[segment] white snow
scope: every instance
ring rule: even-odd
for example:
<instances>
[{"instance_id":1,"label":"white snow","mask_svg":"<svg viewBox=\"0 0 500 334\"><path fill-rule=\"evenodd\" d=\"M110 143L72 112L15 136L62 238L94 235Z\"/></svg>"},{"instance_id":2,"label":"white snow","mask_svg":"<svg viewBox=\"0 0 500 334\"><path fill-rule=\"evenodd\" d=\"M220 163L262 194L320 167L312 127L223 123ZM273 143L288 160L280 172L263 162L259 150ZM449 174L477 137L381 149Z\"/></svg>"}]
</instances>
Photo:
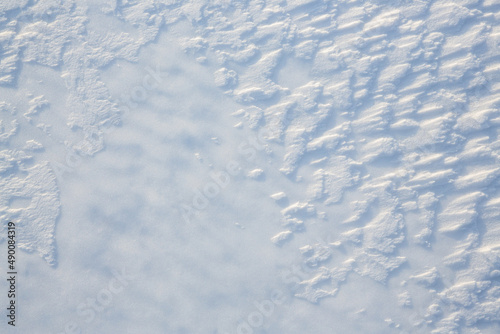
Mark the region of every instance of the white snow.
<instances>
[{"instance_id":1,"label":"white snow","mask_svg":"<svg viewBox=\"0 0 500 334\"><path fill-rule=\"evenodd\" d=\"M11 1L0 2L0 305L7 305L7 222L14 221L17 227L18 316L15 327L8 325L5 306L0 326L2 333L500 333L500 193L500 82L500 0L359 1L353 0L226 1L180 0L103 1Z\"/></svg>"}]
</instances>

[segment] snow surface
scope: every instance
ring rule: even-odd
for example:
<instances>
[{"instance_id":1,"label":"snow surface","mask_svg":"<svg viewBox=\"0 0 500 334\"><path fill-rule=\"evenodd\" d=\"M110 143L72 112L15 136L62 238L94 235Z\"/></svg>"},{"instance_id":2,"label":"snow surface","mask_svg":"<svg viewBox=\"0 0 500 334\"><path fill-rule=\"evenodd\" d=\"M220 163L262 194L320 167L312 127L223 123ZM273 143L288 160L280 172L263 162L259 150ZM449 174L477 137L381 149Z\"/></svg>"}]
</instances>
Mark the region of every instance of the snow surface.
<instances>
[{"instance_id":1,"label":"snow surface","mask_svg":"<svg viewBox=\"0 0 500 334\"><path fill-rule=\"evenodd\" d=\"M312 0L261 1L195 0L48 1L11 0L0 2L0 277L7 276L6 222L18 223L18 315L15 328L7 324L5 307L0 326L1 333L201 333L205 334L303 333L500 333L500 0L340 1ZM0 278L0 305L7 306L7 280Z\"/></svg>"}]
</instances>

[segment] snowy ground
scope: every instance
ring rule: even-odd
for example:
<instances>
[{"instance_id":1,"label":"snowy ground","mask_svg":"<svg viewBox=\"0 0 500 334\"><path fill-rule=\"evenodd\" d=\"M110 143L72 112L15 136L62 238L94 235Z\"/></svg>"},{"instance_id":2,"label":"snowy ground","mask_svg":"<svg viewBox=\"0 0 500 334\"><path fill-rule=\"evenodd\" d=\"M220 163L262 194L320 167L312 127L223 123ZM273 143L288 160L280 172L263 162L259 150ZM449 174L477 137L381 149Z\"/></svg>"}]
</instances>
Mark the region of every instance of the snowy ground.
<instances>
[{"instance_id":1,"label":"snowy ground","mask_svg":"<svg viewBox=\"0 0 500 334\"><path fill-rule=\"evenodd\" d=\"M69 1L10 0L0 3L0 304L4 310L0 333L147 333L254 334L273 333L500 333L500 80L500 0L415 1L297 0L281 1L175 0ZM16 327L8 325L7 222L17 224Z\"/></svg>"}]
</instances>

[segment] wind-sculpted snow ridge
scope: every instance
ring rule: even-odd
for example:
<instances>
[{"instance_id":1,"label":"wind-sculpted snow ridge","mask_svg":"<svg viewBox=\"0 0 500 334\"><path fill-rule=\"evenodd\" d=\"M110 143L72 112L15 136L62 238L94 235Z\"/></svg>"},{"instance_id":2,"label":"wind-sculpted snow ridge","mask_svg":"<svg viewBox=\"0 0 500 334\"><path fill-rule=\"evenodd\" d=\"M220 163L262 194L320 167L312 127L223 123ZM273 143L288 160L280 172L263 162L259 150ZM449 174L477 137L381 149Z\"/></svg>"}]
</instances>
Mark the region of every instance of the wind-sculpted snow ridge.
<instances>
[{"instance_id":1,"label":"wind-sculpted snow ridge","mask_svg":"<svg viewBox=\"0 0 500 334\"><path fill-rule=\"evenodd\" d=\"M445 333L477 332L487 323L500 323L500 237L497 225L500 214L499 186L500 62L500 2L491 0L391 2L306 0L233 2L227 1L167 1L118 2L100 7L98 15L76 2L10 2L0 5L3 15L0 37L0 85L17 88L22 66L34 64L56 70L66 88L67 111L63 113L69 129L81 131L79 139L59 137L55 141L80 155L91 156L105 148L104 127L117 122L118 108L98 72L116 59L135 61L140 47L155 40L161 30L182 21L189 21L195 33L179 37L186 54L197 62L213 69L215 85L241 105L242 125L254 131L266 128L270 142L281 151L279 170L289 183L306 184L307 191L293 204L280 207L280 200L287 197L271 191L280 219L275 222L281 232L268 238L284 252L295 252L309 275L300 281L293 295L314 303L338 294L354 274L385 284L399 281L394 298L412 319L389 324L410 331ZM58 189L41 139L51 137L51 124L37 123L36 114L53 112L51 101L36 90L24 97L27 112L1 110L12 118L2 118L0 141L3 145L19 134L43 130L46 135L29 138L23 151L6 147L1 150L2 218L23 220L26 240L20 240L20 246L40 253L49 263L55 263L54 227L59 211ZM295 245L293 237L297 232L307 235L310 222L322 223L326 231L333 231L329 242ZM92 15L115 19L134 27L134 33L107 32L92 26ZM248 178L254 182L270 182L261 175L264 169L255 168ZM414 259L413 250L430 258L427 264Z\"/></svg>"},{"instance_id":2,"label":"wind-sculpted snow ridge","mask_svg":"<svg viewBox=\"0 0 500 334\"><path fill-rule=\"evenodd\" d=\"M420 1L395 7L373 2L347 1L291 1L284 3L268 1L260 2L181 7L190 10L188 15L199 35L185 40L186 51L199 61L205 61L210 54L216 54L220 68L214 72L215 84L247 109L245 125L252 129L266 128L271 135L269 139L284 147L280 171L291 180L307 180L309 189L301 201L282 211L283 230L270 240L285 249L293 234L307 229L308 220L317 218L316 213L348 205L351 212L342 224L333 217L323 218L334 228L343 231L323 249L314 244L303 246L304 265L316 269L302 282L296 296L315 302L325 297L335 295L351 274L366 276L384 284L395 275L402 283L403 307L410 305L416 310L428 307L427 313L420 312L409 326L438 333L461 332L460 323L471 330L484 321L500 321L497 273L498 253L493 235L498 183L499 143L497 134L499 122L499 48L498 3L491 1ZM428 278L419 276L428 269L412 263L405 250L419 247L430 255L441 243L454 245L435 261ZM411 302L412 293L420 293L423 280L430 302L427 306ZM444 282L440 277L451 266L458 270ZM357 199L348 204L344 194ZM339 246L353 251L339 253Z\"/></svg>"}]
</instances>

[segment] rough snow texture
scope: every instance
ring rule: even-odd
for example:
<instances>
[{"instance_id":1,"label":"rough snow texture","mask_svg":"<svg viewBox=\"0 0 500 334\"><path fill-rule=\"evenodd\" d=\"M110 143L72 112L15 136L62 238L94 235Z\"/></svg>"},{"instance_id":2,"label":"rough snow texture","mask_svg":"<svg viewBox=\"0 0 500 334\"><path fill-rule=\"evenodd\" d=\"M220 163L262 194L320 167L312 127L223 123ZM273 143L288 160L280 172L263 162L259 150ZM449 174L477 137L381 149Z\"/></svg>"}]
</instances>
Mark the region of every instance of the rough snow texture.
<instances>
[{"instance_id":1,"label":"rough snow texture","mask_svg":"<svg viewBox=\"0 0 500 334\"><path fill-rule=\"evenodd\" d=\"M361 275L385 285L390 278L402 283L397 294L401 308L427 309L410 322L388 326L402 326L407 332L473 333L500 321L500 237L499 148L498 127L500 123L500 30L499 1L417 1L413 2L309 1L256 1L245 2L157 1L113 1L99 8L104 15L134 26L134 33L98 30L88 27L88 9L76 1L7 2L0 5L2 15L0 38L0 85L16 89L24 65L49 67L58 73L66 85L66 126L79 135L61 139L60 144L82 156L93 156L105 147L104 127L118 123L118 97L111 97L98 73L115 60L136 61L140 47L155 40L161 30L184 20L191 23L195 36L185 33L183 47L188 58L213 69L214 85L241 105L243 118L236 128L266 129L280 163L279 170L289 183L306 184L307 189L296 203L282 208L283 192L268 191L281 219L276 224L277 234L268 238L284 252L297 252L309 270L294 296L313 302L337 295L352 275ZM37 114L50 113L54 102L35 91L24 94L17 107L1 101L0 144L1 200L0 213L2 220L19 220L20 248L40 253L51 265L55 263L54 229L59 213L59 190L41 138L50 136L52 126L38 121ZM295 233L307 233L308 223L321 221L334 236L330 243L288 247ZM430 256L442 240L451 240L452 246L426 266L412 261L403 249L418 248ZM248 178L257 182L268 182L261 167L248 172ZM20 132L34 135L17 148L8 145ZM339 217L320 213L347 207L349 212ZM414 300L412 293L427 294Z\"/></svg>"}]
</instances>

